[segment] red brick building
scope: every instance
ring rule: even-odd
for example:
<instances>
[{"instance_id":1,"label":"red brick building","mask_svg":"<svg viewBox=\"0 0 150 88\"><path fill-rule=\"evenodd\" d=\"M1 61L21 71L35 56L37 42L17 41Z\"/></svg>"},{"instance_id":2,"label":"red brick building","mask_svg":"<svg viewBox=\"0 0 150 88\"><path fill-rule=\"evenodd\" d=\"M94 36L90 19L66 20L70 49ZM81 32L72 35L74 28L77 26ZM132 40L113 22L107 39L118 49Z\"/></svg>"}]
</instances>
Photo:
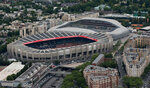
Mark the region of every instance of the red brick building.
<instances>
[{"instance_id":1,"label":"red brick building","mask_svg":"<svg viewBox=\"0 0 150 88\"><path fill-rule=\"evenodd\" d=\"M118 86L118 79L119 81L118 73L117 69L107 68L100 67L98 66L90 65L86 67L83 72L84 76L84 77L86 80L89 87L90 88L117 88Z\"/></svg>"}]
</instances>

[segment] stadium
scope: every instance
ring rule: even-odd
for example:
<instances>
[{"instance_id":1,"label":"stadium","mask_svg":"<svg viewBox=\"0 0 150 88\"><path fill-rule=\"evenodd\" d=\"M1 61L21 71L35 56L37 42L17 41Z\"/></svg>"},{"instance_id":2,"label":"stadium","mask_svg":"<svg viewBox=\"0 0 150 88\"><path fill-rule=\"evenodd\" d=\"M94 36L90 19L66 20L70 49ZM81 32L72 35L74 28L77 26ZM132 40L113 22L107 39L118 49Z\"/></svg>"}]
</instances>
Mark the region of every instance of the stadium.
<instances>
[{"instance_id":1,"label":"stadium","mask_svg":"<svg viewBox=\"0 0 150 88\"><path fill-rule=\"evenodd\" d=\"M48 30L51 31L57 30L68 31L72 31L77 32L79 31L85 33L96 33L103 32L108 34L112 36L113 40L117 40L127 36L129 35L129 30L123 26L117 21L112 19L100 18L85 18L75 21L67 22L61 25L54 27Z\"/></svg>"},{"instance_id":2,"label":"stadium","mask_svg":"<svg viewBox=\"0 0 150 88\"><path fill-rule=\"evenodd\" d=\"M58 60L65 63L66 62L70 62L74 61L79 62L82 60L84 61L88 59L87 58L96 53L102 53L107 52L111 50L113 46L113 41L112 37L104 33L98 32L100 33L88 33L78 32L60 31L49 31L51 32L39 33L41 34L32 35L25 37L15 41L15 42L8 44L7 49L8 52L10 56L11 57L19 59L23 61L48 61L52 62L53 61Z\"/></svg>"}]
</instances>

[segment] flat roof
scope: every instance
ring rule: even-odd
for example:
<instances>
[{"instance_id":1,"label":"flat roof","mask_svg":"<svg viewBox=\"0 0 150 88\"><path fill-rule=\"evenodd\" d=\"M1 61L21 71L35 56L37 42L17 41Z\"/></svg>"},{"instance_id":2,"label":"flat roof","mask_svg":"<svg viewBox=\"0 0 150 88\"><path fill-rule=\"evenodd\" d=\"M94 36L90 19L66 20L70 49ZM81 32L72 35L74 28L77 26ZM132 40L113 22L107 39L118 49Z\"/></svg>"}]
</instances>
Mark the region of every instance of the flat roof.
<instances>
[{"instance_id":1,"label":"flat roof","mask_svg":"<svg viewBox=\"0 0 150 88\"><path fill-rule=\"evenodd\" d=\"M7 76L18 73L22 68L23 70L24 65L20 62L14 62L12 63L0 72L0 80L6 80Z\"/></svg>"},{"instance_id":2,"label":"flat roof","mask_svg":"<svg viewBox=\"0 0 150 88\"><path fill-rule=\"evenodd\" d=\"M93 64L98 63L104 56L104 54L100 54L92 63Z\"/></svg>"},{"instance_id":3,"label":"flat roof","mask_svg":"<svg viewBox=\"0 0 150 88\"><path fill-rule=\"evenodd\" d=\"M63 67L74 68L75 68L83 64L84 63L71 63L73 64L63 65L62 64Z\"/></svg>"}]
</instances>

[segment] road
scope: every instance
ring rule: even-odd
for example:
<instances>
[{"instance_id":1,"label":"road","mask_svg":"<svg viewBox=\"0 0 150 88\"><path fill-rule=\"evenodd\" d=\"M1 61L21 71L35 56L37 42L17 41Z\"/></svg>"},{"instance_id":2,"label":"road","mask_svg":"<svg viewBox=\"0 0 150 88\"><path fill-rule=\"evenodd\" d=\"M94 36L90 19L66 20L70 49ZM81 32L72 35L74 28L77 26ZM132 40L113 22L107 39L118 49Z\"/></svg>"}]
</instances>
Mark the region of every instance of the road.
<instances>
[{"instance_id":1,"label":"road","mask_svg":"<svg viewBox=\"0 0 150 88\"><path fill-rule=\"evenodd\" d=\"M121 54L117 54L119 55L115 55L115 59L116 59L118 65L118 69L120 76L119 83L119 87L122 87L123 88L123 84L122 79L126 74L125 70L122 63L123 63L123 58Z\"/></svg>"},{"instance_id":2,"label":"road","mask_svg":"<svg viewBox=\"0 0 150 88\"><path fill-rule=\"evenodd\" d=\"M61 71L57 71L55 72L54 70L53 72L49 72L49 73L54 74L60 74L67 75L72 73L70 72Z\"/></svg>"},{"instance_id":3,"label":"road","mask_svg":"<svg viewBox=\"0 0 150 88\"><path fill-rule=\"evenodd\" d=\"M143 84L142 88L150 88L150 72L148 72L148 74L146 76L143 81L144 85Z\"/></svg>"},{"instance_id":4,"label":"road","mask_svg":"<svg viewBox=\"0 0 150 88\"><path fill-rule=\"evenodd\" d=\"M130 35L121 39L120 39L122 43L120 45L117 50L112 53L113 55L114 57L117 52L118 54L118 50L120 50L120 49L129 38L135 34L131 33L130 34ZM118 43L116 42L118 41L114 41L114 44Z\"/></svg>"}]
</instances>

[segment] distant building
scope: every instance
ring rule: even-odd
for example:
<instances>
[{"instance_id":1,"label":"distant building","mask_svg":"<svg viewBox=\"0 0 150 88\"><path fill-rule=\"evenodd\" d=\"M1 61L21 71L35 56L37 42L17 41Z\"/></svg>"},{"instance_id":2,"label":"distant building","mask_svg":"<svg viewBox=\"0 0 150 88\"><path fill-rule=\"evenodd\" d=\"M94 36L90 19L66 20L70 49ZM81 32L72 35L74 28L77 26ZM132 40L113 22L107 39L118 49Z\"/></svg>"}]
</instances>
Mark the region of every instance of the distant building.
<instances>
[{"instance_id":1,"label":"distant building","mask_svg":"<svg viewBox=\"0 0 150 88\"><path fill-rule=\"evenodd\" d=\"M143 26L143 24L131 24L131 25L133 28L138 30L142 28Z\"/></svg>"},{"instance_id":2,"label":"distant building","mask_svg":"<svg viewBox=\"0 0 150 88\"><path fill-rule=\"evenodd\" d=\"M40 33L44 33L45 32L52 27L56 26L63 23L62 22L60 19L48 19L44 21L41 21L33 23L25 23L27 24L21 23L21 24L20 28L21 26L20 32L20 36L24 37L30 35L32 35Z\"/></svg>"},{"instance_id":3,"label":"distant building","mask_svg":"<svg viewBox=\"0 0 150 88\"><path fill-rule=\"evenodd\" d=\"M140 31L147 31L145 32L150 31L150 26L148 26L141 28Z\"/></svg>"},{"instance_id":4,"label":"distant building","mask_svg":"<svg viewBox=\"0 0 150 88\"><path fill-rule=\"evenodd\" d=\"M102 4L96 7L94 7L94 10L101 10L102 11L106 8L111 9L111 7L105 4Z\"/></svg>"},{"instance_id":5,"label":"distant building","mask_svg":"<svg viewBox=\"0 0 150 88\"><path fill-rule=\"evenodd\" d=\"M0 36L3 37L7 37L8 35L9 30L1 30L0 32Z\"/></svg>"},{"instance_id":6,"label":"distant building","mask_svg":"<svg viewBox=\"0 0 150 88\"><path fill-rule=\"evenodd\" d=\"M64 13L62 17L62 21L73 21L81 19L85 17L91 17L95 18L99 17L99 12L83 12L85 13L77 14L72 14Z\"/></svg>"},{"instance_id":7,"label":"distant building","mask_svg":"<svg viewBox=\"0 0 150 88\"><path fill-rule=\"evenodd\" d=\"M86 67L83 72L84 76L84 77L86 80L89 88L117 88L118 86L119 76L118 78L118 73L117 69L107 68L100 67L98 66L90 65Z\"/></svg>"},{"instance_id":8,"label":"distant building","mask_svg":"<svg viewBox=\"0 0 150 88\"><path fill-rule=\"evenodd\" d=\"M135 16L132 14L122 14L115 13L111 14L105 14L101 16L101 17L113 19L129 19L129 20L134 18L145 19L147 17L143 16Z\"/></svg>"},{"instance_id":9,"label":"distant building","mask_svg":"<svg viewBox=\"0 0 150 88\"><path fill-rule=\"evenodd\" d=\"M37 3L41 3L48 4L52 4L53 0L33 0Z\"/></svg>"},{"instance_id":10,"label":"distant building","mask_svg":"<svg viewBox=\"0 0 150 88\"><path fill-rule=\"evenodd\" d=\"M47 31L47 27L46 29L47 25L48 24L35 24L31 25L30 23L28 24L24 24L24 28L23 26L22 29L20 31L20 36L24 37L28 35L32 35L40 33L43 33Z\"/></svg>"},{"instance_id":11,"label":"distant building","mask_svg":"<svg viewBox=\"0 0 150 88\"><path fill-rule=\"evenodd\" d=\"M148 14L148 11L134 11L133 14L135 16L144 16Z\"/></svg>"}]
</instances>

